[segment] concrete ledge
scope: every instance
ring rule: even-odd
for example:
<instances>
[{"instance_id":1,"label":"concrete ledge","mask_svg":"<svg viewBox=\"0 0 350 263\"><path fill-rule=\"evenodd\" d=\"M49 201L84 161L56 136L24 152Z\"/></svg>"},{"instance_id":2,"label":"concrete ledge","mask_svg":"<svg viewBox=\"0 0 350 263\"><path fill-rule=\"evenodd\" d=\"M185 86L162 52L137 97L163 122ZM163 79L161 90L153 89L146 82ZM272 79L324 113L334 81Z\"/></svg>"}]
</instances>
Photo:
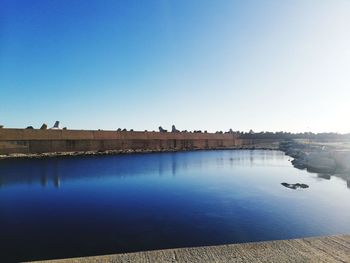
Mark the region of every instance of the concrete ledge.
<instances>
[{"instance_id":1,"label":"concrete ledge","mask_svg":"<svg viewBox=\"0 0 350 263\"><path fill-rule=\"evenodd\" d=\"M112 255L89 257L47 261L40 262L61 263L123 262L143 262L147 263L160 262L237 262L350 262L350 235L333 236L274 241L216 246L189 248L171 249Z\"/></svg>"}]
</instances>

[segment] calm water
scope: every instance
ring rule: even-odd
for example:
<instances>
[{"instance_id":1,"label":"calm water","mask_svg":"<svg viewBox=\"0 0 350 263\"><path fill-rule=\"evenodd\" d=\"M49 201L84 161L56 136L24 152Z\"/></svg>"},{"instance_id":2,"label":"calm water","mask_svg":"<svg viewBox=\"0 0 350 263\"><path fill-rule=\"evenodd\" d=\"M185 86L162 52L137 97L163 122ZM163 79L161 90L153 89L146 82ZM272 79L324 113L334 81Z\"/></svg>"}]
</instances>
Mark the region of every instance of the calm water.
<instances>
[{"instance_id":1,"label":"calm water","mask_svg":"<svg viewBox=\"0 0 350 263\"><path fill-rule=\"evenodd\" d=\"M284 153L276 151L231 151L227 150L173 153L124 155L101 157L69 158L41 160L12 160L0 162L0 262L69 257L179 247L209 245L345 233L350 233L350 190L346 180L332 176L312 174L293 168ZM283 187L281 182L309 184L309 189L294 190Z\"/></svg>"}]
</instances>

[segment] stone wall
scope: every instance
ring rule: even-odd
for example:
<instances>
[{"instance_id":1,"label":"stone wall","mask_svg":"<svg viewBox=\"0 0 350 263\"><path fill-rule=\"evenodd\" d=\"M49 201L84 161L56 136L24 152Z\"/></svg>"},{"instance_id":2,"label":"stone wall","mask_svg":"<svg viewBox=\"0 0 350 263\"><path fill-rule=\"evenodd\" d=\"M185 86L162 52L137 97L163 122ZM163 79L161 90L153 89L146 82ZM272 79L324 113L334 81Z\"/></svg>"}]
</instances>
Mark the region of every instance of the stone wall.
<instances>
[{"instance_id":1,"label":"stone wall","mask_svg":"<svg viewBox=\"0 0 350 263\"><path fill-rule=\"evenodd\" d=\"M235 135L231 134L195 133L184 133L136 132L98 131L76 130L51 130L29 129L6 129L2 128L0 131L0 154L23 153L29 153L33 154L38 153L63 152L92 151L121 150L126 150L130 149L137 150L163 150L200 149L223 148L236 147L245 143Z\"/></svg>"}]
</instances>

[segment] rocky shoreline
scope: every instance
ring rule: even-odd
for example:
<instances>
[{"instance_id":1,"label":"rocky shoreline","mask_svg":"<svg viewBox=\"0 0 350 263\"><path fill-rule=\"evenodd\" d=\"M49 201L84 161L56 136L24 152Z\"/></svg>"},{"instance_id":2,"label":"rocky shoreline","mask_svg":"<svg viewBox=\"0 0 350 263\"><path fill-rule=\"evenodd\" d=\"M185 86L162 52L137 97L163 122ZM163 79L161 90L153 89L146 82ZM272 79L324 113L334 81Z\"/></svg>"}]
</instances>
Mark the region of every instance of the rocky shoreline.
<instances>
[{"instance_id":1,"label":"rocky shoreline","mask_svg":"<svg viewBox=\"0 0 350 263\"><path fill-rule=\"evenodd\" d=\"M293 158L292 162L293 166L299 169L305 169L311 172L330 174L335 174L339 173L344 174L350 174L350 150L340 146L327 146L320 144L305 143L294 141L286 141L280 143L280 149L287 155Z\"/></svg>"},{"instance_id":2,"label":"rocky shoreline","mask_svg":"<svg viewBox=\"0 0 350 263\"><path fill-rule=\"evenodd\" d=\"M30 154L16 153L5 155L0 155L0 160L9 159L41 159L46 158L69 157L73 157L96 156L100 156L115 155L124 154L147 153L160 153L173 152L194 151L217 150L278 150L278 147L272 146L269 147L256 145L245 145L237 147L227 147L205 148L193 148L171 149L133 149L117 150L95 151L90 151L68 152L56 152L44 153Z\"/></svg>"}]
</instances>

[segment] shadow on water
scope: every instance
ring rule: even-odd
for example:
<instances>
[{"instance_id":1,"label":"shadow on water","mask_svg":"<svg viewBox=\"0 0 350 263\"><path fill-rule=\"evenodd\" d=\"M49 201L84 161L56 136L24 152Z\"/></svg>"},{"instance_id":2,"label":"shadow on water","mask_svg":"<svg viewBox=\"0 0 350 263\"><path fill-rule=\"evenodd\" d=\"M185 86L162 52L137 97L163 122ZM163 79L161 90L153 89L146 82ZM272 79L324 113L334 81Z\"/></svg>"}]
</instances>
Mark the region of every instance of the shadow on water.
<instances>
[{"instance_id":1,"label":"shadow on water","mask_svg":"<svg viewBox=\"0 0 350 263\"><path fill-rule=\"evenodd\" d=\"M331 179L331 175L329 174L317 174L318 178L329 180Z\"/></svg>"},{"instance_id":2,"label":"shadow on water","mask_svg":"<svg viewBox=\"0 0 350 263\"><path fill-rule=\"evenodd\" d=\"M322 174L318 173L317 176L318 178L326 180L331 180L332 176L333 177L339 178L343 180L347 183L347 188L350 189L350 174Z\"/></svg>"}]
</instances>

